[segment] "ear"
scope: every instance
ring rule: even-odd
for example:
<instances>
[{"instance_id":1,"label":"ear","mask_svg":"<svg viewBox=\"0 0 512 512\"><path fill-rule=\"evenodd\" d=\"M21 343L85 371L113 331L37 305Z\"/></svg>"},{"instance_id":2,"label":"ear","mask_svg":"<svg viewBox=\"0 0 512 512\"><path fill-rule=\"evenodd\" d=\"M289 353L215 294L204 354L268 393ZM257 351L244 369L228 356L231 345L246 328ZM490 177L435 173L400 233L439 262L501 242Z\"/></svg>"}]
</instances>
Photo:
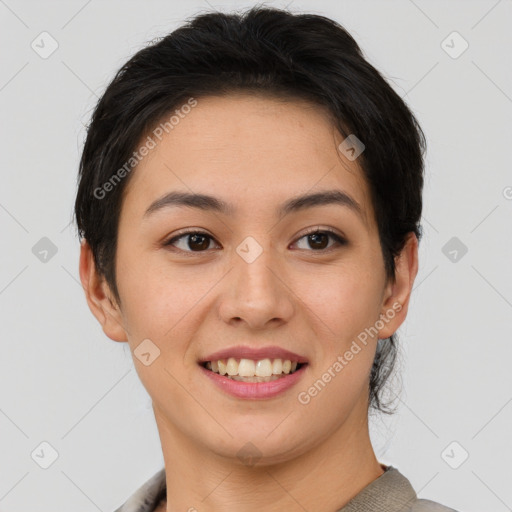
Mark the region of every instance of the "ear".
<instances>
[{"instance_id":1,"label":"ear","mask_svg":"<svg viewBox=\"0 0 512 512\"><path fill-rule=\"evenodd\" d=\"M404 321L407 315L408 307L413 284L418 271L418 241L416 235L411 231L407 236L406 242L401 252L395 259L395 282L389 281L384 292L384 300L380 317L384 324L383 328L379 330L378 339L385 339L390 337Z\"/></svg>"},{"instance_id":2,"label":"ear","mask_svg":"<svg viewBox=\"0 0 512 512\"><path fill-rule=\"evenodd\" d=\"M102 326L104 333L110 338L115 341L128 341L119 307L114 299L110 289L103 276L99 275L96 268L92 251L87 241L83 240L81 244L80 254L79 269L80 278L90 310Z\"/></svg>"}]
</instances>

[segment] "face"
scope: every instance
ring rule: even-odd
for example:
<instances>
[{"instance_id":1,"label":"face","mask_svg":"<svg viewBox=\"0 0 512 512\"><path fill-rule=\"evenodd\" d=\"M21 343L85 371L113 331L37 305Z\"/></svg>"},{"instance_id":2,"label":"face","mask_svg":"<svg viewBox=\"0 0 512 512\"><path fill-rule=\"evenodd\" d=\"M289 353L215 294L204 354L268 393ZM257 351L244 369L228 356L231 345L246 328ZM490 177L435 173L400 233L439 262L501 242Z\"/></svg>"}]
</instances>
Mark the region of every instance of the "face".
<instances>
[{"instance_id":1,"label":"face","mask_svg":"<svg viewBox=\"0 0 512 512\"><path fill-rule=\"evenodd\" d=\"M404 319L415 267L406 256L398 266L396 283L387 281L369 190L356 160L350 161L337 149L343 139L318 105L242 95L198 98L196 106L154 147L133 172L125 192L119 224L116 265L121 307L106 311L106 302L92 298L106 334L118 341L128 340L139 377L150 395L160 429L190 441L208 451L235 459L249 441L265 460L276 462L295 457L366 418L369 375L378 338L388 338ZM204 360L228 360L231 354L237 362L245 358L238 370L252 374L257 367L264 374L276 359L302 362L295 372L258 384L237 381L203 368ZM211 199L182 204L171 193L208 195ZM84 254L81 272L84 281L87 272ZM317 195L309 199L294 201L297 197Z\"/></svg>"}]
</instances>

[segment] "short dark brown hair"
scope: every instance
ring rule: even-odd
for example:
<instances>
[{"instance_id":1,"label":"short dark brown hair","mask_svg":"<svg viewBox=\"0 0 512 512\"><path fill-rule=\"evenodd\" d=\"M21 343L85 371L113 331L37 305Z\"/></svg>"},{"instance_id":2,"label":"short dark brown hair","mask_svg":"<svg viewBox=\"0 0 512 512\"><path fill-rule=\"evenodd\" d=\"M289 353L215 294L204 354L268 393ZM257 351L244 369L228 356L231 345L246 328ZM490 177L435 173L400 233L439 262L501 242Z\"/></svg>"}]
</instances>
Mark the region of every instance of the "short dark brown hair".
<instances>
[{"instance_id":1,"label":"short dark brown hair","mask_svg":"<svg viewBox=\"0 0 512 512\"><path fill-rule=\"evenodd\" d=\"M144 135L189 98L245 91L308 100L327 109L342 135L354 134L366 147L358 159L369 187L387 274L390 279L395 279L395 258L403 249L407 234L413 232L420 241L423 179L423 155L426 149L425 137L415 117L402 99L366 59L355 40L341 25L326 17L310 14L297 14L274 8L254 7L243 13L229 14L217 12L199 14L171 33L137 52L117 73L96 105L89 125L79 168L79 181L75 210L79 236L90 244L98 271L107 281L118 303L120 299L116 283L115 258L118 226L123 194L132 173L125 170L127 164ZM396 333L389 338L379 341L369 381L369 406L384 412L392 412L381 397L383 386L393 370L397 354Z\"/></svg>"}]
</instances>

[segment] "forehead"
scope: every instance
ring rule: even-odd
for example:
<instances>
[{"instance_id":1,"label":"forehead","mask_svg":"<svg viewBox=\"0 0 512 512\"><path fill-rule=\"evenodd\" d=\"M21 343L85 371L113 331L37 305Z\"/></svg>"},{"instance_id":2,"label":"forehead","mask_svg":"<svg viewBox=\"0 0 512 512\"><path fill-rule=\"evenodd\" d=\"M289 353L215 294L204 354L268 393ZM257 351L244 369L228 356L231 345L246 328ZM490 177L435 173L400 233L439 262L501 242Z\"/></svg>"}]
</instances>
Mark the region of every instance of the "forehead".
<instances>
[{"instance_id":1,"label":"forehead","mask_svg":"<svg viewBox=\"0 0 512 512\"><path fill-rule=\"evenodd\" d=\"M336 149L344 138L334 127L324 107L302 100L284 100L258 95L234 94L226 96L199 97L195 107L181 111L178 106L173 125L168 125L159 138L149 133L156 144L140 162L130 179L125 194L125 205L143 215L149 206L166 193L176 191L215 196L232 206L230 214L247 212L269 208L277 210L287 199L322 190L340 189L360 205L366 224L371 222L371 207L367 185L357 161L349 161ZM170 115L162 119L160 126L170 119Z\"/></svg>"}]
</instances>

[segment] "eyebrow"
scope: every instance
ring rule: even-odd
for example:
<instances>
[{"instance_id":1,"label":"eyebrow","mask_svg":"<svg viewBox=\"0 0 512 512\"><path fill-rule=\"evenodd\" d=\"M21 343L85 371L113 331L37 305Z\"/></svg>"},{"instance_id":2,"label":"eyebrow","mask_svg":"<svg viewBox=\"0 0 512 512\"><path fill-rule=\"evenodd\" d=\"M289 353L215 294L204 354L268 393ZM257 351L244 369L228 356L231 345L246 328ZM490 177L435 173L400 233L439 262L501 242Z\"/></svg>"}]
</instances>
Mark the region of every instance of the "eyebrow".
<instances>
[{"instance_id":1,"label":"eyebrow","mask_svg":"<svg viewBox=\"0 0 512 512\"><path fill-rule=\"evenodd\" d=\"M144 213L144 217L148 217L152 214L163 209L171 207L186 207L215 212L227 215L232 215L236 212L234 206L216 197L204 194L173 191L166 194L152 203ZM366 223L365 215L361 206L357 201L348 194L340 190L326 190L310 194L306 194L289 199L277 209L277 215L280 216L314 207L334 204L347 207L355 213Z\"/></svg>"}]
</instances>

